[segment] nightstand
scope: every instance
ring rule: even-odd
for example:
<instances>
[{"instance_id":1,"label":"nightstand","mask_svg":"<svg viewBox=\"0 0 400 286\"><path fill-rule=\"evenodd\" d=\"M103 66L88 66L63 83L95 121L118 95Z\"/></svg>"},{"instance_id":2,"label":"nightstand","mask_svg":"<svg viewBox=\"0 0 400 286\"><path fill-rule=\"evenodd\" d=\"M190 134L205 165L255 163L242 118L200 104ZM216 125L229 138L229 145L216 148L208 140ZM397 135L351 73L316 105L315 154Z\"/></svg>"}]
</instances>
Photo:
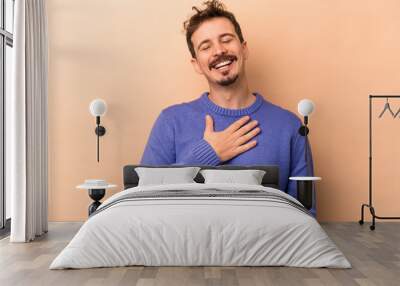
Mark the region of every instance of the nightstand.
<instances>
[{"instance_id":1,"label":"nightstand","mask_svg":"<svg viewBox=\"0 0 400 286\"><path fill-rule=\"evenodd\" d=\"M117 187L116 185L107 183L105 180L99 180L95 179L97 180L85 180L84 184L79 185L75 188L80 189L84 189L88 190L88 194L89 196L93 201L93 202L88 208L88 215L90 216L101 204L100 200L104 197L106 190L107 189Z\"/></svg>"},{"instance_id":2,"label":"nightstand","mask_svg":"<svg viewBox=\"0 0 400 286\"><path fill-rule=\"evenodd\" d=\"M317 177L305 176L303 177L290 177L289 180L297 181L297 200L300 201L309 211L312 207L313 199L313 187L314 181L318 181L321 180L321 177Z\"/></svg>"}]
</instances>

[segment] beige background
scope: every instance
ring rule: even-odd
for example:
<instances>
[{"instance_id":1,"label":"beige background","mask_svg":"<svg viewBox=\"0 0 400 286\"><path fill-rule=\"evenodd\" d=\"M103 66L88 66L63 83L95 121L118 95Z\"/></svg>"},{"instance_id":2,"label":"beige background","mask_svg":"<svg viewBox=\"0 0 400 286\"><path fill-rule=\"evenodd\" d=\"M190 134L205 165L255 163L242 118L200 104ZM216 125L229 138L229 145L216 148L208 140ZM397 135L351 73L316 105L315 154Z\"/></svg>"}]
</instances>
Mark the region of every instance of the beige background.
<instances>
[{"instance_id":1,"label":"beige background","mask_svg":"<svg viewBox=\"0 0 400 286\"><path fill-rule=\"evenodd\" d=\"M49 120L50 172L49 219L53 221L76 221L85 219L90 201L86 192L76 190L75 186L88 178L103 178L122 186L122 165L139 162L152 125L161 109L172 104L191 100L207 89L205 80L193 72L181 24L191 13L191 7L200 1L64 0L47 0L50 44L49 89ZM311 140L314 156L316 174L324 178L318 185L318 219L322 221L342 221L359 220L359 205L368 199L368 94L400 94L400 0L337 0L333 1L313 0L256 0L246 1L224 1L240 22L251 53L247 68L252 89L263 94L265 98L294 112L300 99L309 98L316 103L317 109L311 118ZM375 200L378 215L400 215L399 134L400 118L375 120L385 101L377 101L374 112ZM95 120L88 112L89 101L99 97L107 101L109 109L102 121L108 132L101 140L101 163L96 162ZM400 100L391 102L396 111L400 106Z\"/></svg>"}]
</instances>

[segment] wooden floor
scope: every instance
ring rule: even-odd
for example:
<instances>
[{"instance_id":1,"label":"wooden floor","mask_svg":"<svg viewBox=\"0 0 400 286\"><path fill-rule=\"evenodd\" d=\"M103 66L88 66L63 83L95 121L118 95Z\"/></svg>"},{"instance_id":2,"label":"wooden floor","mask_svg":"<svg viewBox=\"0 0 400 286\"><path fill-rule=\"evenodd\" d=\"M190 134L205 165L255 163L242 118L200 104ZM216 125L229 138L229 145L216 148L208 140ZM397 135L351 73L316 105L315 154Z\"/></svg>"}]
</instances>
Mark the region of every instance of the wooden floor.
<instances>
[{"instance_id":1,"label":"wooden floor","mask_svg":"<svg viewBox=\"0 0 400 286\"><path fill-rule=\"evenodd\" d=\"M356 223L341 223L323 224L324 228L332 239L344 253L354 267L348 270L330 269L312 269L281 267L132 267L89 269L83 270L48 270L49 264L73 236L80 227L82 223L50 223L48 234L31 243L23 244L10 244L8 237L0 241L0 286L14 285L54 285L58 286L65 285L71 286L80 285L131 285L142 286L165 285L169 286L190 285L224 285L228 286L243 285L252 285L256 286L267 285L373 285L400 285L400 223L387 223L379 222L375 231L370 231L367 225L361 226Z\"/></svg>"}]
</instances>

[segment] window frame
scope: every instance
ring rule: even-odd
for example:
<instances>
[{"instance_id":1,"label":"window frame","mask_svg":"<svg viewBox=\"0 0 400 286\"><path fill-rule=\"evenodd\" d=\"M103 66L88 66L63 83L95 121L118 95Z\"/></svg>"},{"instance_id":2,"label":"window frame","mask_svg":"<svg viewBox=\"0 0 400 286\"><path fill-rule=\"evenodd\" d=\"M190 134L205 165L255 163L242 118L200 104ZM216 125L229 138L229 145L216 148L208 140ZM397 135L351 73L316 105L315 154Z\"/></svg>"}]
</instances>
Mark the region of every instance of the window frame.
<instances>
[{"instance_id":1,"label":"window frame","mask_svg":"<svg viewBox=\"0 0 400 286\"><path fill-rule=\"evenodd\" d=\"M1 61L0 72L0 237L10 232L10 219L6 219L6 200L5 177L5 116L6 76L6 50L7 46L13 48L13 34L6 30L6 23L7 19L6 8L6 0L0 0L1 9L0 34L0 57ZM14 14L15 1L16 0L12 0L13 4L13 12ZM13 17L14 15L10 16Z\"/></svg>"}]
</instances>

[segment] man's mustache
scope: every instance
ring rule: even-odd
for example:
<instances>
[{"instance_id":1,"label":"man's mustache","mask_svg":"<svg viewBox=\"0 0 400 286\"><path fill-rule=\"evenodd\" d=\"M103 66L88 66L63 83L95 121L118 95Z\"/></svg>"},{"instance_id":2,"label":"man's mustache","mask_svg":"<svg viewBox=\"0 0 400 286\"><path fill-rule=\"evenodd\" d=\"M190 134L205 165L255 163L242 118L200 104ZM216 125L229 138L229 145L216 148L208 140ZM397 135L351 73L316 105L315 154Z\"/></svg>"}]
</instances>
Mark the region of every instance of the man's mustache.
<instances>
[{"instance_id":1,"label":"man's mustache","mask_svg":"<svg viewBox=\"0 0 400 286\"><path fill-rule=\"evenodd\" d=\"M233 55L221 55L209 64L209 68L210 70L218 64L225 61L233 61L237 60L237 57Z\"/></svg>"}]
</instances>

